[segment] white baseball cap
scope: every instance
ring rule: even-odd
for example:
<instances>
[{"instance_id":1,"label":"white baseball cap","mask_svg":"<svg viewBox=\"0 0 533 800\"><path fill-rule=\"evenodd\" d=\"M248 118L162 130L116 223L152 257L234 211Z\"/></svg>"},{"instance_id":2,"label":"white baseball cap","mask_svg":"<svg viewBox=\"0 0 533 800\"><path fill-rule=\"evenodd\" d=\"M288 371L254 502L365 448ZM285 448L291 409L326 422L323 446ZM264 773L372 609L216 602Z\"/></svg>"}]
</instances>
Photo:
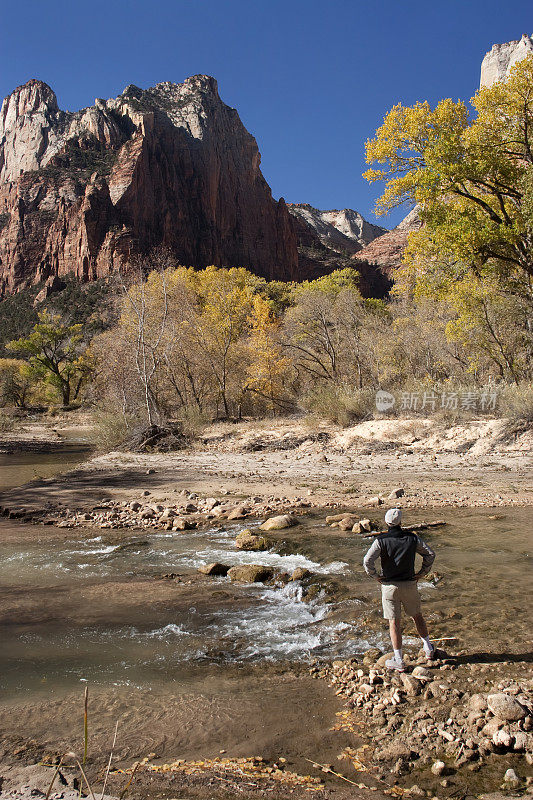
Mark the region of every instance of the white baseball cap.
<instances>
[{"instance_id":1,"label":"white baseball cap","mask_svg":"<svg viewBox=\"0 0 533 800\"><path fill-rule=\"evenodd\" d=\"M386 512L385 517L385 521L387 525L391 526L395 526L400 524L402 515L402 510L399 508L391 508Z\"/></svg>"}]
</instances>

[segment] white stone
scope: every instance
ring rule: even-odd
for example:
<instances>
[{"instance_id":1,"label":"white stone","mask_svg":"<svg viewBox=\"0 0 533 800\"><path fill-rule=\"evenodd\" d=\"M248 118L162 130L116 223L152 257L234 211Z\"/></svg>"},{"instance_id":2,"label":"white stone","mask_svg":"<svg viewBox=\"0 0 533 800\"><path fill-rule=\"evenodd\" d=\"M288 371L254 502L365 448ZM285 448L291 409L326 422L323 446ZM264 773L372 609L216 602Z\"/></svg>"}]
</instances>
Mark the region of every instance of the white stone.
<instances>
[{"instance_id":1,"label":"white stone","mask_svg":"<svg viewBox=\"0 0 533 800\"><path fill-rule=\"evenodd\" d=\"M527 56L533 53L533 34L530 36L523 34L522 39L500 44L494 44L491 50L487 52L482 62L481 69L480 87L489 86L508 77L513 66Z\"/></svg>"},{"instance_id":2,"label":"white stone","mask_svg":"<svg viewBox=\"0 0 533 800\"><path fill-rule=\"evenodd\" d=\"M488 707L496 718L506 721L514 721L519 720L525 717L527 713L521 704L513 697L502 692L489 695L487 698Z\"/></svg>"},{"instance_id":3,"label":"white stone","mask_svg":"<svg viewBox=\"0 0 533 800\"><path fill-rule=\"evenodd\" d=\"M360 250L362 245L366 245L387 231L386 229L368 222L358 212L351 209L335 210L319 210L307 204L288 204L288 209L292 215L298 218L314 230L325 245L334 250L354 253Z\"/></svg>"}]
</instances>

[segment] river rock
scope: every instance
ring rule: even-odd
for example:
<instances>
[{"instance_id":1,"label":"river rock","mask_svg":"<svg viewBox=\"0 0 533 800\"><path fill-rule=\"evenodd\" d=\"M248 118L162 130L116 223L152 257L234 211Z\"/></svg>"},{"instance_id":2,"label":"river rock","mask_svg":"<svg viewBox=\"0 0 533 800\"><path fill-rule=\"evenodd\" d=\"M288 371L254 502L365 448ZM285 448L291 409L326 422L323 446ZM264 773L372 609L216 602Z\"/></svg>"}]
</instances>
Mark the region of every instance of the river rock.
<instances>
[{"instance_id":1,"label":"river rock","mask_svg":"<svg viewBox=\"0 0 533 800\"><path fill-rule=\"evenodd\" d=\"M192 529L194 526L193 522L183 517L174 517L172 524L172 530L177 531L182 531Z\"/></svg>"},{"instance_id":2,"label":"river rock","mask_svg":"<svg viewBox=\"0 0 533 800\"><path fill-rule=\"evenodd\" d=\"M331 524L340 522L343 519L348 515L346 513L342 513L340 514L330 515L326 516L325 520L327 524Z\"/></svg>"},{"instance_id":3,"label":"river rock","mask_svg":"<svg viewBox=\"0 0 533 800\"><path fill-rule=\"evenodd\" d=\"M260 529L265 531L287 529L299 523L296 517L290 514L281 514L267 519L260 527Z\"/></svg>"},{"instance_id":4,"label":"river rock","mask_svg":"<svg viewBox=\"0 0 533 800\"><path fill-rule=\"evenodd\" d=\"M404 496L405 492L406 491L402 488L399 488L392 490L388 496L387 500L394 500Z\"/></svg>"},{"instance_id":5,"label":"river rock","mask_svg":"<svg viewBox=\"0 0 533 800\"><path fill-rule=\"evenodd\" d=\"M249 512L249 508L243 505L239 505L230 510L227 516L228 520L236 520L243 519L247 516Z\"/></svg>"},{"instance_id":6,"label":"river rock","mask_svg":"<svg viewBox=\"0 0 533 800\"><path fill-rule=\"evenodd\" d=\"M504 728L496 731L493 735L492 740L495 746L499 747L510 748L513 742L513 738L508 730Z\"/></svg>"},{"instance_id":7,"label":"river rock","mask_svg":"<svg viewBox=\"0 0 533 800\"><path fill-rule=\"evenodd\" d=\"M342 518L338 523L338 528L345 531L351 531L353 528L357 521L357 516L353 515L348 515Z\"/></svg>"},{"instance_id":8,"label":"river rock","mask_svg":"<svg viewBox=\"0 0 533 800\"><path fill-rule=\"evenodd\" d=\"M514 742L513 749L516 751L526 751L531 752L533 749L533 737L528 733L521 731L517 731L514 735Z\"/></svg>"},{"instance_id":9,"label":"river rock","mask_svg":"<svg viewBox=\"0 0 533 800\"><path fill-rule=\"evenodd\" d=\"M239 550L254 551L263 551L268 549L268 543L265 537L253 534L250 530L247 529L240 532L236 538L235 545Z\"/></svg>"},{"instance_id":10,"label":"river rock","mask_svg":"<svg viewBox=\"0 0 533 800\"><path fill-rule=\"evenodd\" d=\"M481 730L482 735L489 737L491 740L498 730L504 726L504 722L498 718L494 717L485 724Z\"/></svg>"},{"instance_id":11,"label":"river rock","mask_svg":"<svg viewBox=\"0 0 533 800\"><path fill-rule=\"evenodd\" d=\"M384 501L383 500L380 496L375 496L370 498L364 503L365 506L370 507L376 507L382 505Z\"/></svg>"},{"instance_id":12,"label":"river rock","mask_svg":"<svg viewBox=\"0 0 533 800\"><path fill-rule=\"evenodd\" d=\"M225 576L228 574L230 567L219 562L214 562L212 563L203 565L198 568L198 572L199 572L205 575L214 576Z\"/></svg>"},{"instance_id":13,"label":"river rock","mask_svg":"<svg viewBox=\"0 0 533 800\"><path fill-rule=\"evenodd\" d=\"M380 751L375 754L378 761L391 760L395 760L399 758L405 759L409 759L412 753L411 749L402 739L398 737Z\"/></svg>"},{"instance_id":14,"label":"river rock","mask_svg":"<svg viewBox=\"0 0 533 800\"><path fill-rule=\"evenodd\" d=\"M363 664L367 665L371 665L375 664L380 660L383 655L382 651L377 648L370 648L364 653L363 658Z\"/></svg>"},{"instance_id":15,"label":"river rock","mask_svg":"<svg viewBox=\"0 0 533 800\"><path fill-rule=\"evenodd\" d=\"M485 696L481 694L477 693L472 695L468 702L468 707L471 711L478 712L485 711L487 708L487 700Z\"/></svg>"},{"instance_id":16,"label":"river rock","mask_svg":"<svg viewBox=\"0 0 533 800\"><path fill-rule=\"evenodd\" d=\"M504 782L508 784L514 785L518 785L520 783L520 779L514 769L510 768L505 771L504 777Z\"/></svg>"},{"instance_id":17,"label":"river rock","mask_svg":"<svg viewBox=\"0 0 533 800\"><path fill-rule=\"evenodd\" d=\"M490 711L498 718L505 721L516 721L524 718L528 714L525 708L513 697L504 693L491 694L487 698L487 704Z\"/></svg>"},{"instance_id":18,"label":"river rock","mask_svg":"<svg viewBox=\"0 0 533 800\"><path fill-rule=\"evenodd\" d=\"M420 693L421 689L421 682L411 675L408 675L404 673L400 673L400 679L403 686L409 696L415 696Z\"/></svg>"},{"instance_id":19,"label":"river rock","mask_svg":"<svg viewBox=\"0 0 533 800\"><path fill-rule=\"evenodd\" d=\"M416 666L412 672L412 677L413 677L420 681L428 681L432 680L433 676L429 670L424 667L420 666Z\"/></svg>"},{"instance_id":20,"label":"river rock","mask_svg":"<svg viewBox=\"0 0 533 800\"><path fill-rule=\"evenodd\" d=\"M231 581L248 583L263 582L273 577L273 570L267 566L254 564L248 564L244 565L237 565L233 567L228 571L228 575Z\"/></svg>"},{"instance_id":21,"label":"river rock","mask_svg":"<svg viewBox=\"0 0 533 800\"><path fill-rule=\"evenodd\" d=\"M292 573L290 577L291 581L303 580L311 576L311 572L305 568L301 567L297 567Z\"/></svg>"},{"instance_id":22,"label":"river rock","mask_svg":"<svg viewBox=\"0 0 533 800\"><path fill-rule=\"evenodd\" d=\"M352 528L352 532L357 534L361 534L366 533L370 531L372 526L370 519L362 519L355 523Z\"/></svg>"}]
</instances>

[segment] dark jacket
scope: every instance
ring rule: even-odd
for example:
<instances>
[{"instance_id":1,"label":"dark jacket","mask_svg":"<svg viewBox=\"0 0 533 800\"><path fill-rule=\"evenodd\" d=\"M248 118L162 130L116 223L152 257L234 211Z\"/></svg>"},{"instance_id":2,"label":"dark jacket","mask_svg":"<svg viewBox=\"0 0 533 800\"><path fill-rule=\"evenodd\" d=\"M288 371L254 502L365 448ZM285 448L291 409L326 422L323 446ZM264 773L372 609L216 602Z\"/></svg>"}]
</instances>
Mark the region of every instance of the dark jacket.
<instances>
[{"instance_id":1,"label":"dark jacket","mask_svg":"<svg viewBox=\"0 0 533 800\"><path fill-rule=\"evenodd\" d=\"M417 552L423 557L422 566L418 574L423 575L428 573L435 558L435 553L429 546L414 533L403 529L399 526L389 527L387 532L377 536L364 558L363 564L366 572L372 577L377 577L375 566L376 559L380 556L382 572L381 578L384 583L391 583L414 580L415 574L415 557Z\"/></svg>"}]
</instances>

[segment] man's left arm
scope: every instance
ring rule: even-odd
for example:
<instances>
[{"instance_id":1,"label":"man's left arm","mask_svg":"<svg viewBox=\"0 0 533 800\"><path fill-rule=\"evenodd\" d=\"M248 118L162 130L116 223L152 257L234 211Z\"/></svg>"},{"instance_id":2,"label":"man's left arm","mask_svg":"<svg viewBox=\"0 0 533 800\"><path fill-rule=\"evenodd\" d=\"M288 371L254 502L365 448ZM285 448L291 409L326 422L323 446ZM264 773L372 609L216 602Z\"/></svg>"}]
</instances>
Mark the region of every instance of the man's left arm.
<instances>
[{"instance_id":1,"label":"man's left arm","mask_svg":"<svg viewBox=\"0 0 533 800\"><path fill-rule=\"evenodd\" d=\"M416 552L422 556L422 565L419 571L415 576L415 579L419 579L426 575L430 570L435 558L435 553L429 545L417 536Z\"/></svg>"},{"instance_id":2,"label":"man's left arm","mask_svg":"<svg viewBox=\"0 0 533 800\"><path fill-rule=\"evenodd\" d=\"M381 576L377 572L375 565L376 560L380 556L381 552L379 542L376 538L364 557L363 564L366 573L372 578L381 582Z\"/></svg>"}]
</instances>

